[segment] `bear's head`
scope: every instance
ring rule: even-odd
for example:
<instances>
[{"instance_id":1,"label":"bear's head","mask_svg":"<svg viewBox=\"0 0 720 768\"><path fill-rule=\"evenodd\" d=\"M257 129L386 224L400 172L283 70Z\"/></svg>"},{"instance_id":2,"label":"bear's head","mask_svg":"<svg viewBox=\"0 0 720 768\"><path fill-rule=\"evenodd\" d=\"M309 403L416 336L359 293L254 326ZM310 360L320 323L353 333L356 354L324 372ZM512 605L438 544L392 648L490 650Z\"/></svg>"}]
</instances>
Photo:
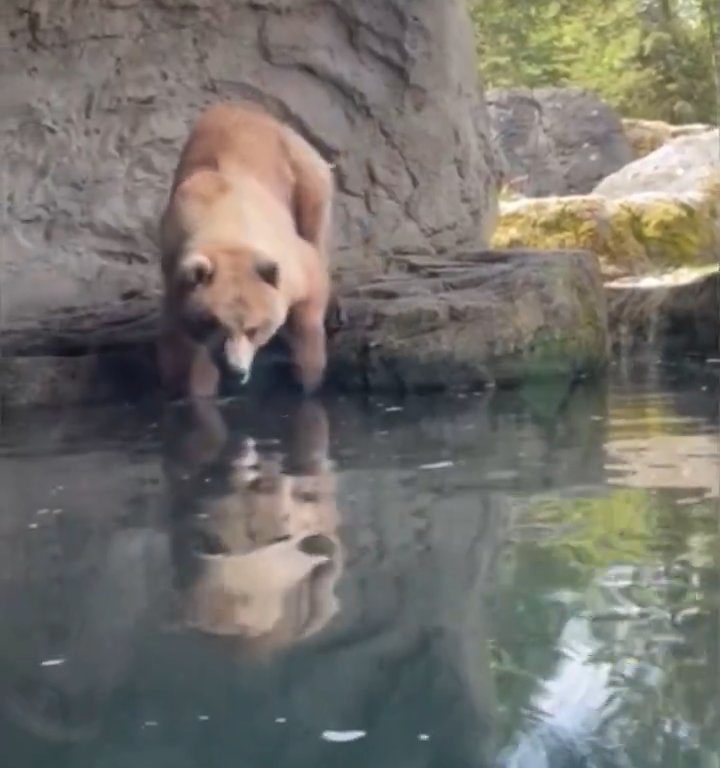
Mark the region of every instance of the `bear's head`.
<instances>
[{"instance_id":1,"label":"bear's head","mask_svg":"<svg viewBox=\"0 0 720 768\"><path fill-rule=\"evenodd\" d=\"M287 307L278 288L280 277L278 265L268 257L249 248L224 246L196 248L182 257L175 270L173 290L176 316L182 329L195 341L208 347L214 357L221 356L228 367L245 383L249 380L255 353L270 340L286 320Z\"/></svg>"}]
</instances>

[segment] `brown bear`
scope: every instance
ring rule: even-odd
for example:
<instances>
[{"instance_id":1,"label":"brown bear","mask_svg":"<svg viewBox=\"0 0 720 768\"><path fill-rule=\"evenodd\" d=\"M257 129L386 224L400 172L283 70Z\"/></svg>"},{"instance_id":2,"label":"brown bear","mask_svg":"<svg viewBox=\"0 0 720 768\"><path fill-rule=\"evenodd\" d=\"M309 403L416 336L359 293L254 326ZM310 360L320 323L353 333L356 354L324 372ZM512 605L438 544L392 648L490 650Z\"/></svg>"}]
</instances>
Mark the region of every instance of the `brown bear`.
<instances>
[{"instance_id":1,"label":"brown bear","mask_svg":"<svg viewBox=\"0 0 720 768\"><path fill-rule=\"evenodd\" d=\"M286 332L297 377L307 393L321 385L326 359L324 320L330 292L328 245L334 184L330 166L311 145L296 132L256 106L245 104L220 104L209 108L197 120L181 153L167 205L161 220L161 243L164 292L159 351L160 372L166 389L174 396L208 397L216 394L223 365L247 383L255 355L282 327Z\"/></svg>"}]
</instances>

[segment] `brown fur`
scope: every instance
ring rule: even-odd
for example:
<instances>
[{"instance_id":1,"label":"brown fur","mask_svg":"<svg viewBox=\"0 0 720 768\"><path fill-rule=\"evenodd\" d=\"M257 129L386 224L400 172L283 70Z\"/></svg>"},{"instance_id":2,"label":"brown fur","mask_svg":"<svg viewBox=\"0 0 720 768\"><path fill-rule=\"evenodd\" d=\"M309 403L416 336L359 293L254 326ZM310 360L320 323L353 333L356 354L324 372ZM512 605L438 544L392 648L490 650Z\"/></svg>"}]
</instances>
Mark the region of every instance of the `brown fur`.
<instances>
[{"instance_id":1,"label":"brown fur","mask_svg":"<svg viewBox=\"0 0 720 768\"><path fill-rule=\"evenodd\" d=\"M344 556L338 530L340 523L334 466L329 456L330 431L327 416L321 405L304 398L289 413L289 434L283 438L276 455L246 439L239 445L213 400L194 400L189 411L190 423L167 434L166 475L177 512L175 553L183 552L188 559L177 558L178 569L194 575L179 592L179 620L182 625L226 641L227 646L243 655L265 654L276 648L290 645L321 630L337 611L336 583L343 569ZM211 475L216 483L211 488L203 482ZM181 412L174 412L170 418L178 419ZM197 489L188 495L188 487Z\"/></svg>"},{"instance_id":2,"label":"brown fur","mask_svg":"<svg viewBox=\"0 0 720 768\"><path fill-rule=\"evenodd\" d=\"M216 393L219 380L217 353L224 348L226 362L247 375L255 352L267 343L282 326L286 329L298 378L306 391L315 390L321 382L326 362L324 320L329 296L328 245L333 184L330 167L301 136L254 106L223 104L209 108L197 121L183 149L161 225L162 270L164 283L163 319L159 347L160 368L166 388L174 395L210 396Z\"/></svg>"}]
</instances>

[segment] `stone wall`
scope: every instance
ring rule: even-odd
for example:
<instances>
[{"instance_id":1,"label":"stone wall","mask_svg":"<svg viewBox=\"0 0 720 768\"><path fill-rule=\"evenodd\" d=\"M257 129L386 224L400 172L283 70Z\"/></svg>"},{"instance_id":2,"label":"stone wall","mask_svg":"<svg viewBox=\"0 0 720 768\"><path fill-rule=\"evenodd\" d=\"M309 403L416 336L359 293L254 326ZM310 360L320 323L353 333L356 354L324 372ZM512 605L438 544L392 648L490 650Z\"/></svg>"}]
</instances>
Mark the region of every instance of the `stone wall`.
<instances>
[{"instance_id":1,"label":"stone wall","mask_svg":"<svg viewBox=\"0 0 720 768\"><path fill-rule=\"evenodd\" d=\"M339 278L377 272L388 253L430 254L485 245L496 211L494 167L486 110L478 89L471 31L460 0L184 0L5 0L0 11L0 134L3 198L9 204L2 230L2 325L40 329L68 313L92 323L129 302L153 302L157 291L155 228L179 148L193 119L204 106L222 99L255 99L300 129L335 166L339 192L336 213L336 268Z\"/></svg>"}]
</instances>

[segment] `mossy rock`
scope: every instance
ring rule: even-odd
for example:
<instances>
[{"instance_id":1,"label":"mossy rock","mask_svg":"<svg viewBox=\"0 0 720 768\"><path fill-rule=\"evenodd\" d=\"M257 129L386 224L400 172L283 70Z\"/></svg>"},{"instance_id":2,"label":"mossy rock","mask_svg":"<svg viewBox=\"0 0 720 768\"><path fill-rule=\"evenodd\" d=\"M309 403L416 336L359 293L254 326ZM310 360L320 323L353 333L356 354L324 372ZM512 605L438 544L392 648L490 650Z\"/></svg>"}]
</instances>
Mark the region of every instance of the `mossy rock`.
<instances>
[{"instance_id":1,"label":"mossy rock","mask_svg":"<svg viewBox=\"0 0 720 768\"><path fill-rule=\"evenodd\" d=\"M567 380L596 374L608 361L607 308L597 259L585 251L535 252L515 251L458 254L444 262L432 257L399 257L394 264L403 271L362 286L341 299L337 324L329 327L329 380L344 389L386 390L468 389L492 382L500 386L561 378Z\"/></svg>"},{"instance_id":2,"label":"mossy rock","mask_svg":"<svg viewBox=\"0 0 720 768\"><path fill-rule=\"evenodd\" d=\"M603 273L607 276L639 273L649 268L645 251L634 235L631 212L618 207L616 218L611 218L608 203L604 198L596 196L572 196L537 199L524 199L502 205L498 225L493 240L494 248L579 249L590 251L598 256Z\"/></svg>"},{"instance_id":3,"label":"mossy rock","mask_svg":"<svg viewBox=\"0 0 720 768\"><path fill-rule=\"evenodd\" d=\"M669 268L707 264L717 260L717 255L720 251L720 218L718 214L718 199L699 193L695 195L668 197L660 195L631 197L624 201L609 202L611 221L621 216L629 225L634 237L644 250L648 260L654 267Z\"/></svg>"},{"instance_id":4,"label":"mossy rock","mask_svg":"<svg viewBox=\"0 0 720 768\"><path fill-rule=\"evenodd\" d=\"M492 243L494 248L581 249L591 251L598 256L605 277L642 274L672 268L714 263L720 250L720 173L695 192L682 194L641 194L609 200L597 195L518 200L502 204L498 225Z\"/></svg>"}]
</instances>

